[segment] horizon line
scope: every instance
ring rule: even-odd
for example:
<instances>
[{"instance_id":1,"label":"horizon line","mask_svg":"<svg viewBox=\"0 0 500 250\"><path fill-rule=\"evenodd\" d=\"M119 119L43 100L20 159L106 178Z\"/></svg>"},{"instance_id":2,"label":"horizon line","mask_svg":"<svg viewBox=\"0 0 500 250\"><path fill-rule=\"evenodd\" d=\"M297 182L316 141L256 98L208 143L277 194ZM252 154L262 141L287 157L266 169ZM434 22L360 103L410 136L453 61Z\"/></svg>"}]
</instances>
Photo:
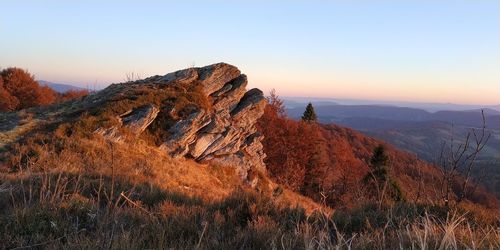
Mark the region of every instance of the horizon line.
<instances>
[{"instance_id":1,"label":"horizon line","mask_svg":"<svg viewBox=\"0 0 500 250\"><path fill-rule=\"evenodd\" d=\"M458 105L467 106L480 106L488 108L489 107L500 107L500 103L490 104L466 103L445 102L433 101L429 102L423 101L394 100L374 99L362 99L354 97L335 97L303 96L277 95L281 98L290 98L317 99L325 100L354 101L371 102L386 103L400 103L417 104L440 105L453 105L460 106ZM51 83L55 84L59 84L68 85L79 88L88 89L89 86L86 87L81 85L80 83L63 83L56 81L56 82L48 80L42 79L36 79L36 81L42 81ZM103 89L114 83L104 83L100 84L97 84L92 87L98 87L96 90L98 91ZM269 96L266 93L265 96ZM372 104L378 104L374 103Z\"/></svg>"},{"instance_id":2,"label":"horizon line","mask_svg":"<svg viewBox=\"0 0 500 250\"><path fill-rule=\"evenodd\" d=\"M301 98L305 99L309 98L319 100L317 99L323 100L336 101L334 100L343 101L359 101L368 102L391 103L400 103L417 104L440 105L446 105L469 106L475 106L496 107L500 107L500 103L492 104L465 103L445 102L434 101L430 102L420 101L395 100L372 99L361 99L353 97L346 98L330 97L325 97L303 96L296 96L282 95L278 95L281 99L292 98Z\"/></svg>"}]
</instances>

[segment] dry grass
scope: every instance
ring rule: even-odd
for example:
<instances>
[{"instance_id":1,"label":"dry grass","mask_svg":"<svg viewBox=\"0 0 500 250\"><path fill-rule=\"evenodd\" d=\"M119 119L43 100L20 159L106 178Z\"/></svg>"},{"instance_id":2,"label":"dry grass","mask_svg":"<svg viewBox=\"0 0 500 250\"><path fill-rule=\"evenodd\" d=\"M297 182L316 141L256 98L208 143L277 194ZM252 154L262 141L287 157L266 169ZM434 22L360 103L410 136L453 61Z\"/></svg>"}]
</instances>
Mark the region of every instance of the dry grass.
<instances>
[{"instance_id":1,"label":"dry grass","mask_svg":"<svg viewBox=\"0 0 500 250\"><path fill-rule=\"evenodd\" d=\"M35 134L30 138L12 146L12 150L4 154L5 159L3 164L14 173L4 173L4 178L15 179L25 174L28 168L30 173L48 172L53 173L64 173L93 175L114 176L135 183L149 183L165 190L180 192L187 195L200 197L208 201L222 200L236 190L246 187L235 172L234 168L230 166L216 166L208 164L201 164L189 159L173 159L164 152L140 139L130 138L124 143L111 143L98 135L93 135L89 138L75 134L67 135L67 125L63 124L53 135ZM287 191L285 195L279 196L279 202L285 205L304 205L311 211L318 208L317 204L306 198ZM259 188L263 192L270 193L275 185L265 175L261 174ZM84 120L75 124L72 128L80 126L82 130L88 130Z\"/></svg>"},{"instance_id":2,"label":"dry grass","mask_svg":"<svg viewBox=\"0 0 500 250\"><path fill-rule=\"evenodd\" d=\"M112 143L93 133L97 126L112 125L114 116L149 101L159 105L169 105L162 101L171 94L167 89L159 99L154 99L151 92L137 88L134 93L119 94L127 85L115 85L95 95L86 96L84 102L70 102L33 111L34 116L23 116L25 126L2 130L10 132L1 135L1 142L8 144L0 159L0 249L46 248L51 249L254 249L486 249L500 249L499 219L494 212L466 204L463 210L445 211L441 208L426 205L402 204L381 208L368 204L359 204L355 210L334 211L273 183L265 173L257 172L260 181L255 189L247 188L237 176L233 168L198 163L188 159L173 159L143 138L125 137L125 143ZM174 119L178 119L194 105L209 105L210 100L196 99L196 89L181 89L187 97L178 101ZM40 116L63 117L65 123L47 124L53 127L34 126ZM103 107L99 105L102 96L111 96ZM150 137L158 136L153 130ZM89 112L81 113L83 107ZM29 137L21 138L29 132Z\"/></svg>"},{"instance_id":3,"label":"dry grass","mask_svg":"<svg viewBox=\"0 0 500 250\"><path fill-rule=\"evenodd\" d=\"M378 216L387 219L380 225L365 224L357 231L345 230L341 221L335 216L330 217L317 213L306 216L303 209L277 209L269 198L250 191L238 191L218 202L208 202L178 193L165 193L153 203L137 195L130 195L110 205L99 205L95 199L79 194L73 194L66 197L62 196L32 203L23 204L21 198L12 203L21 205L20 207L3 209L0 218L2 247L12 248L17 247L75 248L84 249L106 248L111 249L159 249L172 248L191 249L195 248L210 249L384 249L498 249L500 245L500 232L497 226L477 225L467 221L465 215L451 214L444 218L426 213L419 217L396 216L389 210L379 212ZM8 185L2 185L0 196L3 201L12 201L5 196L18 197L19 194L10 195L12 188ZM56 190L57 185L53 184L51 190ZM45 194L52 193L46 188Z\"/></svg>"},{"instance_id":4,"label":"dry grass","mask_svg":"<svg viewBox=\"0 0 500 250\"><path fill-rule=\"evenodd\" d=\"M0 176L0 248L11 248L20 247L93 249L97 248L126 249L202 248L207 249L387 249L498 249L500 245L499 221L481 221L471 214L443 212L440 208L406 205L378 209L374 206L364 206L357 210L339 211L332 213L308 199L282 188L265 178L265 174L257 173L262 179L256 191L244 187L232 168L199 164L189 160L174 160L143 141L110 144L102 138L69 137L55 133L54 137L36 136L14 147L7 162L12 167Z\"/></svg>"},{"instance_id":5,"label":"dry grass","mask_svg":"<svg viewBox=\"0 0 500 250\"><path fill-rule=\"evenodd\" d=\"M445 218L427 213L419 216L413 217L409 215L401 217L393 217L390 212L384 215L388 218L382 226L355 233L349 234L341 232L336 233L337 243L343 242L348 243L355 248L393 249L397 248L404 249L498 249L500 246L500 229L498 225L476 224L468 220L466 215L455 212L448 213Z\"/></svg>"},{"instance_id":6,"label":"dry grass","mask_svg":"<svg viewBox=\"0 0 500 250\"><path fill-rule=\"evenodd\" d=\"M67 135L59 132L52 134L37 134L12 146L3 162L4 167L0 176L0 204L1 249L22 246L65 248L78 246L82 248L108 248L115 249L171 246L175 247L206 246L216 239L229 233L233 239L227 242L221 242L221 247L226 248L249 236L238 231L267 230L267 222L277 224L281 211L296 211L282 204L292 204L280 197L281 209L266 192L255 192L244 186L232 167L213 166L192 161L172 159L163 152L141 140L125 143L111 143L96 135L91 138ZM207 241L198 234L206 232ZM265 237L259 231L255 237ZM270 181L266 180L261 184L270 185ZM297 214L304 211L297 207ZM252 240L243 244L254 244ZM268 190L262 186L259 190Z\"/></svg>"},{"instance_id":7,"label":"dry grass","mask_svg":"<svg viewBox=\"0 0 500 250\"><path fill-rule=\"evenodd\" d=\"M87 138L68 137L57 134L51 137L36 136L15 147L9 160L13 172L4 172L0 177L0 225L2 248L29 246L53 248L97 248L120 249L160 248L259 249L266 248L291 249L498 249L500 245L500 235L498 219L492 221L478 220L476 215L443 212L440 208L406 205L378 209L374 206L366 206L356 210L331 212L308 199L282 188L265 178L264 174L258 173L262 179L256 191L244 187L232 168L199 164L189 160L174 160L143 141L110 144L101 137Z\"/></svg>"},{"instance_id":8,"label":"dry grass","mask_svg":"<svg viewBox=\"0 0 500 250\"><path fill-rule=\"evenodd\" d=\"M32 117L29 113L23 112L17 113L0 113L0 122L3 125L0 129L0 153L8 145L14 142L30 131L37 126L40 120Z\"/></svg>"},{"instance_id":9,"label":"dry grass","mask_svg":"<svg viewBox=\"0 0 500 250\"><path fill-rule=\"evenodd\" d=\"M204 92L201 85L195 83L185 86L180 83L166 85L137 83L114 84L99 92L90 94L77 100L72 100L47 106L32 108L13 113L0 113L0 150L4 149L31 132L42 131L53 131L45 127L56 126L59 122L67 125L58 127L68 135L73 134L90 138L95 130L102 127L106 128L117 125L117 116L146 104L153 104L168 114L164 115L164 119L157 119L150 127L148 133L154 137L162 137L165 127L199 109L211 111L212 101ZM160 140L165 138L155 138Z\"/></svg>"}]
</instances>

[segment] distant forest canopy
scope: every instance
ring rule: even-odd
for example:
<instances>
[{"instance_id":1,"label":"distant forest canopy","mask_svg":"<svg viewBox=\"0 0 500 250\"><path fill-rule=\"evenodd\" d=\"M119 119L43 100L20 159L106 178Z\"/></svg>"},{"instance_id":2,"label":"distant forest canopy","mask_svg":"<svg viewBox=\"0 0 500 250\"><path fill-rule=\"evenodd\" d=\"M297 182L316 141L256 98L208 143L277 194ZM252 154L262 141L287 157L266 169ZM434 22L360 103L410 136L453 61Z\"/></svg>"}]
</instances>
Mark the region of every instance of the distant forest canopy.
<instances>
[{"instance_id":1,"label":"distant forest canopy","mask_svg":"<svg viewBox=\"0 0 500 250\"><path fill-rule=\"evenodd\" d=\"M33 75L26 70L14 67L13 67L0 70L0 112L6 112L15 111L27 108L49 105L55 103L66 101L84 96L90 93L86 90L70 90L64 93L58 93L49 87L41 85L36 81Z\"/></svg>"}]
</instances>

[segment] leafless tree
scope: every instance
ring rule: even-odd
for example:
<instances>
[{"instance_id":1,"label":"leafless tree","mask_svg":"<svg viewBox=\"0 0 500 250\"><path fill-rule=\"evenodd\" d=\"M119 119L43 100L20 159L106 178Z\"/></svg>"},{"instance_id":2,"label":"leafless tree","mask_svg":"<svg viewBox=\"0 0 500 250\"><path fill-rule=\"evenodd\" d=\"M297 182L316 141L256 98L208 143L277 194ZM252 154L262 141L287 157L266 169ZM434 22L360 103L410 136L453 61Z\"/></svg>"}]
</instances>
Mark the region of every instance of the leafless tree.
<instances>
[{"instance_id":1,"label":"leafless tree","mask_svg":"<svg viewBox=\"0 0 500 250\"><path fill-rule=\"evenodd\" d=\"M442 198L446 207L449 207L451 198L455 198L456 205L474 192L481 180L479 178L472 184L472 174L477 167L476 162L480 154L486 145L492 133L487 133L486 126L486 120L484 112L482 110L482 127L478 128L472 128L466 133L464 142L458 143L455 141L454 132L454 126L452 125L451 137L449 142L443 142L440 153L439 162L442 171L441 190ZM460 183L457 191L454 196L453 186L456 182Z\"/></svg>"}]
</instances>

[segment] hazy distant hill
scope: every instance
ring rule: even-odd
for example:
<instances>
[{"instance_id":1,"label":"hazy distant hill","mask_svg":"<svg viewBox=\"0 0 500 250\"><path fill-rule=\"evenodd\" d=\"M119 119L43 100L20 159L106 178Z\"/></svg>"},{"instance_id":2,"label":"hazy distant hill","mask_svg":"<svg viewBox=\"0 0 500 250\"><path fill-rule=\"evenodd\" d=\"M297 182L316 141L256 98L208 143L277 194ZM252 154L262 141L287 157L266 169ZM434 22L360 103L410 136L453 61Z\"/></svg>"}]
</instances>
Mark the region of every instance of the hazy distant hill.
<instances>
[{"instance_id":1,"label":"hazy distant hill","mask_svg":"<svg viewBox=\"0 0 500 250\"><path fill-rule=\"evenodd\" d=\"M421 109L391 106L371 105L329 105L327 106L316 106L315 108L320 120L325 123L336 123L350 125L354 118L355 123L363 127L353 127L356 129L370 129L371 126L393 128L397 127L396 124L401 124L398 122L424 122L437 121L472 127L480 127L482 123L481 109L462 111L440 111L432 113ZM487 121L488 128L495 129L500 129L500 113L492 109L485 109L485 114ZM294 118L300 118L304 110L304 106L287 109L288 114Z\"/></svg>"},{"instance_id":2,"label":"hazy distant hill","mask_svg":"<svg viewBox=\"0 0 500 250\"><path fill-rule=\"evenodd\" d=\"M423 110L411 108L405 108L389 106L367 105L329 105L327 106L315 106L315 109L321 120L328 122L332 122L341 120L345 118L354 117L376 118L381 119L385 119L397 121L422 121L431 119L432 114ZM300 117L304 111L304 107L297 107L299 108L288 109L288 114L292 117Z\"/></svg>"},{"instance_id":3,"label":"hazy distant hill","mask_svg":"<svg viewBox=\"0 0 500 250\"><path fill-rule=\"evenodd\" d=\"M480 109L461 111L439 111L434 113L419 109L402 107L369 105L331 105L314 107L320 121L326 124L333 123L352 128L374 137L385 141L409 152L413 152L421 158L431 162L436 162L443 142L451 139L452 123L455 138L455 142L463 142L465 134L472 128L478 128L482 126L482 118ZM485 109L486 123L488 130L492 135L478 162L487 169L488 176L483 183L492 191L500 196L500 113L492 108ZM305 107L296 107L287 110L288 114L295 119L300 119Z\"/></svg>"},{"instance_id":4,"label":"hazy distant hill","mask_svg":"<svg viewBox=\"0 0 500 250\"><path fill-rule=\"evenodd\" d=\"M47 86L57 92L62 93L66 92L70 90L86 90L83 88L67 84L55 83L42 80L38 80L39 84Z\"/></svg>"},{"instance_id":5,"label":"hazy distant hill","mask_svg":"<svg viewBox=\"0 0 500 250\"><path fill-rule=\"evenodd\" d=\"M400 107L405 107L424 110L430 112L435 112L444 110L451 111L462 111L473 110L488 109L492 111L498 111L500 114L500 105L491 105L487 106L483 105L458 104L448 103L428 103L414 102L392 101L365 100L351 99L323 98L299 97L284 97L283 99L287 108L305 107L308 102L312 102L314 106L326 106L338 104L341 105L358 105Z\"/></svg>"},{"instance_id":6,"label":"hazy distant hill","mask_svg":"<svg viewBox=\"0 0 500 250\"><path fill-rule=\"evenodd\" d=\"M301 101L299 100L285 99L283 100L286 107L291 108L303 108L308 102ZM322 106L337 105L339 104L334 102L328 101L311 101L311 102L315 107L318 106Z\"/></svg>"}]
</instances>

